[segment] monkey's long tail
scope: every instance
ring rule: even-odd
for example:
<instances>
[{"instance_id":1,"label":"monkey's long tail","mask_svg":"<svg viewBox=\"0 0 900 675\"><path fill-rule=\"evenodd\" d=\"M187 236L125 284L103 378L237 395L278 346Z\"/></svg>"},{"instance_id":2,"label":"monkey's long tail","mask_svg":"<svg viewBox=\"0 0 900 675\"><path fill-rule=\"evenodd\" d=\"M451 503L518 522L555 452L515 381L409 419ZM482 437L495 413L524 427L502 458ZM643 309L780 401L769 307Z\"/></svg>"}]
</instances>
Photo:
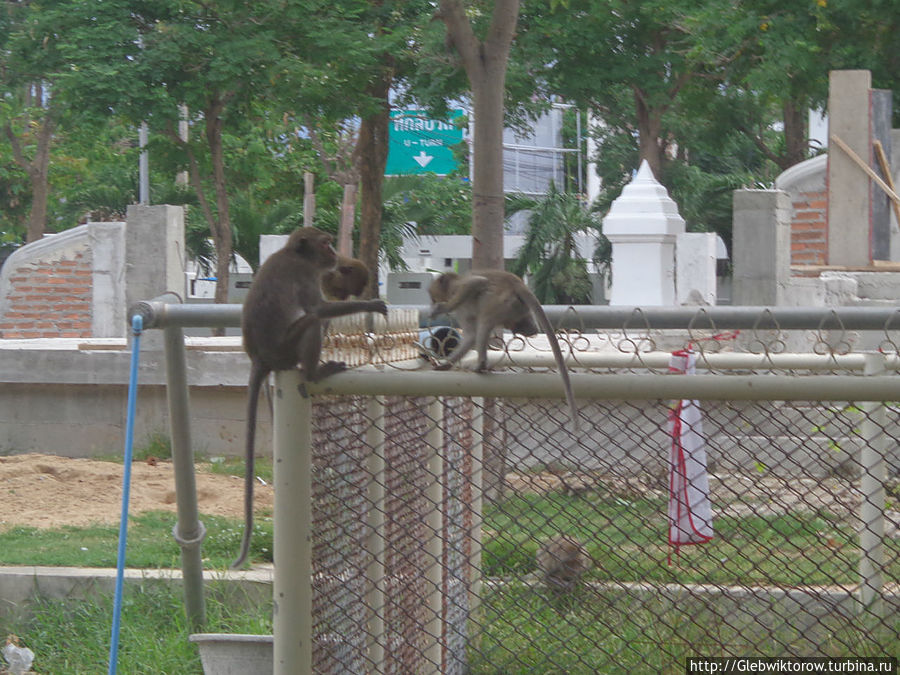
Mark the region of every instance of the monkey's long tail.
<instances>
[{"instance_id":1,"label":"monkey's long tail","mask_svg":"<svg viewBox=\"0 0 900 675\"><path fill-rule=\"evenodd\" d=\"M560 371L560 375L563 382L574 430L576 432L580 430L580 423L578 411L572 390L569 374L559 343L555 330L541 307L540 303L534 295L529 292L527 296L523 294L522 298L536 316L547 337Z\"/></svg>"},{"instance_id":2,"label":"monkey's long tail","mask_svg":"<svg viewBox=\"0 0 900 675\"><path fill-rule=\"evenodd\" d=\"M255 474L255 434L257 418L257 409L260 389L268 373L253 363L251 370L248 391L246 419L245 464L244 516L245 524L238 557L230 565L232 569L241 567L248 556L253 527L253 498Z\"/></svg>"}]
</instances>

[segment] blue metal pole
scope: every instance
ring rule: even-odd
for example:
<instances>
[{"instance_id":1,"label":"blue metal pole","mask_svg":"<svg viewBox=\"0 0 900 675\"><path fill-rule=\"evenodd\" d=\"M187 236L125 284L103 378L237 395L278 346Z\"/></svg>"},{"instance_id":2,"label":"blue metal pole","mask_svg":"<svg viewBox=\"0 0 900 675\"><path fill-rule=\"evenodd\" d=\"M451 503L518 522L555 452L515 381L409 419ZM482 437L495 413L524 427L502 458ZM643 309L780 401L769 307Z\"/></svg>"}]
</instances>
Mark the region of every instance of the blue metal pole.
<instances>
[{"instance_id":1,"label":"blue metal pole","mask_svg":"<svg viewBox=\"0 0 900 675\"><path fill-rule=\"evenodd\" d=\"M122 497L117 559L117 573L115 591L108 674L115 675L117 670L118 651L121 616L129 505L133 448L133 439L138 373L140 338L144 321L139 314L132 317L133 339L128 395L125 445L124 452L123 489Z\"/></svg>"}]
</instances>

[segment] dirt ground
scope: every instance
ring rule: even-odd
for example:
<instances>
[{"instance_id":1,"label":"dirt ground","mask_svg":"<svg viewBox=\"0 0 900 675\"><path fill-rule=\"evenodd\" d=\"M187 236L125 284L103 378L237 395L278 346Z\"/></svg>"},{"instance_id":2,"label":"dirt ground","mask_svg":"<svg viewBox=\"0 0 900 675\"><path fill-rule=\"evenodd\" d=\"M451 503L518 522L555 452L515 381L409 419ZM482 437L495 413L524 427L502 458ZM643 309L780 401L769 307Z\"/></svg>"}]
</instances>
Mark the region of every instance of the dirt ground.
<instances>
[{"instance_id":1,"label":"dirt ground","mask_svg":"<svg viewBox=\"0 0 900 675\"><path fill-rule=\"evenodd\" d=\"M72 459L40 454L26 454L0 457L0 531L19 525L43 528L53 528L65 525L82 526L97 523L119 523L121 507L123 465L113 462L88 459ZM153 510L176 511L174 473L171 462L133 462L130 496L130 514ZM199 509L201 513L242 519L243 515L243 478L210 473L204 466L198 466L196 476ZM272 486L255 483L255 505L257 509L272 509L274 493Z\"/></svg>"}]
</instances>

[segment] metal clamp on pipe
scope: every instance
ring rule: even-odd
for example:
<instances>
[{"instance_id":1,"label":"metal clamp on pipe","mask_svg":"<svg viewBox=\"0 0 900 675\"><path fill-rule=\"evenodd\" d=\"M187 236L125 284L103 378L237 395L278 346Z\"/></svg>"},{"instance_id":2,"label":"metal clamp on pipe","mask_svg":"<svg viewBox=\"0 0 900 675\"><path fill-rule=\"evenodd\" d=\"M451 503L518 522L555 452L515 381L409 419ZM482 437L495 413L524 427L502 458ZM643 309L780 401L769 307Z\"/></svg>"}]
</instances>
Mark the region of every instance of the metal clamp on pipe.
<instances>
[{"instance_id":1,"label":"metal clamp on pipe","mask_svg":"<svg viewBox=\"0 0 900 675\"><path fill-rule=\"evenodd\" d=\"M180 296L174 292L168 292L150 300L137 302L129 310L129 316L140 315L144 322L144 328L197 327L240 327L242 304L184 304Z\"/></svg>"}]
</instances>

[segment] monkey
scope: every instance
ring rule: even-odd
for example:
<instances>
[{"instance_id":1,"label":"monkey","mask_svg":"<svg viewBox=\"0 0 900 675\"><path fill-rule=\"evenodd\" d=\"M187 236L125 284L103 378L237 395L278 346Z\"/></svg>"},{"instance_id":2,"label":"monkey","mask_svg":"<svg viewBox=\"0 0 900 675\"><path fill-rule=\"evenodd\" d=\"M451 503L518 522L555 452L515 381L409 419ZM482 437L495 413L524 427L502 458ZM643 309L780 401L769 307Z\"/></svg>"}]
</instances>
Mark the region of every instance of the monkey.
<instances>
[{"instance_id":1,"label":"monkey","mask_svg":"<svg viewBox=\"0 0 900 675\"><path fill-rule=\"evenodd\" d=\"M346 300L351 296L360 296L368 283L369 277L369 271L366 265L360 260L339 255L334 269L326 271L322 276L322 289L324 297L328 300Z\"/></svg>"},{"instance_id":2,"label":"monkey","mask_svg":"<svg viewBox=\"0 0 900 675\"><path fill-rule=\"evenodd\" d=\"M568 535L557 535L543 543L536 554L536 563L546 585L555 593L568 593L575 589L580 582L583 575L591 569L594 563L585 546L575 537Z\"/></svg>"},{"instance_id":3,"label":"monkey","mask_svg":"<svg viewBox=\"0 0 900 675\"><path fill-rule=\"evenodd\" d=\"M387 316L387 307L383 300L327 301L322 298L321 283L323 274L333 269L337 262L337 254L333 248L331 235L312 227L304 227L293 231L284 247L269 257L256 274L243 305L241 323L244 349L251 361L247 403L245 498L245 528L238 558L231 565L232 569L241 566L247 557L252 530L255 429L260 388L270 372L294 369L299 363L305 381L316 382L347 368L344 362L330 361L320 364L323 334L323 323L332 318L360 312L376 312Z\"/></svg>"},{"instance_id":4,"label":"monkey","mask_svg":"<svg viewBox=\"0 0 900 675\"><path fill-rule=\"evenodd\" d=\"M515 333L530 337L538 333L536 319L547 336L561 375L574 429L579 430L579 418L566 365L557 337L538 300L519 277L511 273L497 270L483 270L463 277L451 272L444 273L435 279L429 287L429 294L432 301L432 316L451 312L459 322L463 330L462 341L445 362L434 367L439 370L449 369L475 346L478 354L477 372L487 371L487 346L494 329L501 326Z\"/></svg>"}]
</instances>

